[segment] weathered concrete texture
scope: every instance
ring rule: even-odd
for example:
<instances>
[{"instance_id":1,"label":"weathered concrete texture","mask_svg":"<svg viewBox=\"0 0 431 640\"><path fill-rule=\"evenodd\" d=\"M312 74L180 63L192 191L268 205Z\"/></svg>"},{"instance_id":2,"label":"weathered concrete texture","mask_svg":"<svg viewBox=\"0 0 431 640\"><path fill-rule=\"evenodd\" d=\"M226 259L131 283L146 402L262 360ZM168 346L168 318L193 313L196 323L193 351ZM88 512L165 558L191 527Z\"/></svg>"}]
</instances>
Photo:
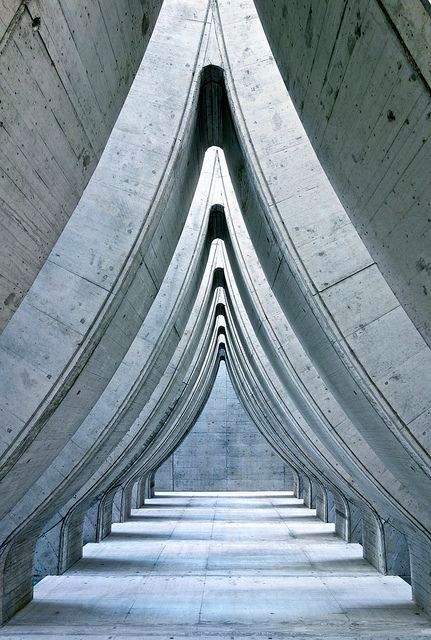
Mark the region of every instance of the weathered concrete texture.
<instances>
[{"instance_id":1,"label":"weathered concrete texture","mask_svg":"<svg viewBox=\"0 0 431 640\"><path fill-rule=\"evenodd\" d=\"M361 540L363 554L382 574L396 572L411 579L413 595L422 606L431 611L430 431L425 428L431 407L431 351L399 303L354 228L316 157L280 76L251 0L214 2L165 0L151 42L102 157L77 207L25 299L0 337L1 368L0 405L6 427L0 431L0 516L0 619L5 620L30 600L35 550L45 566L56 564L61 573L80 559L85 538L104 539L114 521L129 517L135 483L150 496L153 472L171 455L187 435L208 399L220 360L224 360L236 395L272 449L295 471L296 489L323 520L335 520L335 530L347 543ZM41 537L49 541L52 552L43 555Z\"/></svg>"},{"instance_id":2,"label":"weathered concrete texture","mask_svg":"<svg viewBox=\"0 0 431 640\"><path fill-rule=\"evenodd\" d=\"M345 422L336 418L339 434L350 431L350 421L380 458L388 471L407 450L418 462L392 473L399 479L406 474L404 481L407 486L417 484L418 473L429 466L429 448L427 431L419 431L410 412L417 392L421 397L416 409L421 413L431 400L428 382L431 370L431 353L401 309L392 314L383 311L384 321L391 325L392 334L381 325L381 312L367 299L374 298L374 289L370 284L372 261L351 224L320 166L287 94L276 91L280 77L270 58L262 65L255 65L256 56L268 45L262 40L257 21L239 22L231 14L231 5L220 1L219 5L226 52L230 65L227 80L229 89L235 97L235 112L240 109L244 122L238 121L245 147L247 135L252 135L254 158L261 172L255 193L251 185L256 178L246 165L227 148L228 161L240 197L240 206L247 212L244 218L254 246L268 279L285 315L322 378L346 414ZM348 290L348 297L338 296L342 308L328 310L327 295L339 287ZM386 304L392 293L380 275L381 288L377 298ZM342 329L345 318L355 319L358 335L350 336L350 329ZM392 349L395 338L407 351ZM365 323L362 314L368 306L372 313ZM398 418L412 425L406 431L398 422ZM427 486L430 476L425 472L422 479ZM234 13L239 16L245 9L236 7ZM418 450L418 441L424 444L422 454ZM265 230L265 242L261 242L263 226ZM383 368L375 367L374 356ZM382 435L391 423L390 434ZM262 206L259 198L265 198L266 206ZM267 97L271 92L271 109ZM243 176L248 171L249 183ZM368 379L362 374L365 368Z\"/></svg>"},{"instance_id":3,"label":"weathered concrete texture","mask_svg":"<svg viewBox=\"0 0 431 640\"><path fill-rule=\"evenodd\" d=\"M225 363L221 360L213 389L203 410L189 434L175 452L156 472L156 491L181 491L292 490L293 486L292 474L289 469L264 439L245 411L237 397L230 381Z\"/></svg>"},{"instance_id":4,"label":"weathered concrete texture","mask_svg":"<svg viewBox=\"0 0 431 640\"><path fill-rule=\"evenodd\" d=\"M70 216L96 166L141 61L161 6L161 0L119 0L106 2L74 0L72 4L66 0L8 0L0 6L0 320L0 333L13 314L35 278Z\"/></svg>"},{"instance_id":5,"label":"weathered concrete texture","mask_svg":"<svg viewBox=\"0 0 431 640\"><path fill-rule=\"evenodd\" d=\"M33 573L34 580L38 581L47 575L53 574L55 575L58 571L59 556L58 551L60 547L61 532L62 522L56 518L54 522L49 523L45 531L38 539L35 549L35 553Z\"/></svg>"},{"instance_id":6,"label":"weathered concrete texture","mask_svg":"<svg viewBox=\"0 0 431 640\"><path fill-rule=\"evenodd\" d=\"M89 544L84 548L84 558L62 577L48 577L36 586L34 601L0 630L1 639L99 637L120 639L141 637L144 629L146 638L269 638L288 640L295 638L381 640L431 638L429 619L412 604L408 585L399 578L382 576L362 558L359 545L346 543L334 536L334 525L320 522L315 514L289 493L250 493L168 494L148 501L145 510L134 510L128 523L113 525L113 533L99 545Z\"/></svg>"},{"instance_id":7,"label":"weathered concrete texture","mask_svg":"<svg viewBox=\"0 0 431 640\"><path fill-rule=\"evenodd\" d=\"M429 2L420 0L385 0L301 1L256 0L256 6L284 80L313 145L352 221L389 284L427 342L431 345L431 184L429 173L431 153L431 92L430 88L431 10Z\"/></svg>"}]
</instances>

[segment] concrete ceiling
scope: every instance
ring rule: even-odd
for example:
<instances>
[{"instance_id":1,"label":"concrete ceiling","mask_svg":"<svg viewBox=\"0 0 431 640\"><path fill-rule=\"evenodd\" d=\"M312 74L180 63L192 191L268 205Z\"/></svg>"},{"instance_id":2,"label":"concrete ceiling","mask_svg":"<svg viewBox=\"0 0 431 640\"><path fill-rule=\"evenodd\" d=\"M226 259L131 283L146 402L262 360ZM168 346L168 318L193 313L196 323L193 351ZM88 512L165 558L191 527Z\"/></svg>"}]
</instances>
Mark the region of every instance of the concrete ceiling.
<instances>
[{"instance_id":1,"label":"concrete ceiling","mask_svg":"<svg viewBox=\"0 0 431 640\"><path fill-rule=\"evenodd\" d=\"M296 1L256 0L256 5L278 66L310 140L348 215L386 280L429 346L431 341L431 183L429 169L431 158L431 3L427 0L398 0Z\"/></svg>"},{"instance_id":2,"label":"concrete ceiling","mask_svg":"<svg viewBox=\"0 0 431 640\"><path fill-rule=\"evenodd\" d=\"M138 69L156 21L162 0L90 0L24 0L7 0L0 3L0 235L0 331L4 328L30 287L77 204L97 164Z\"/></svg>"},{"instance_id":3,"label":"concrete ceiling","mask_svg":"<svg viewBox=\"0 0 431 640\"><path fill-rule=\"evenodd\" d=\"M325 503L331 494L337 506L337 531L350 541L362 526L364 556L383 573L400 573L399 548L407 540L414 598L430 609L430 470L431 354L425 332L365 237L342 188L347 162L339 169L325 162L308 125L312 114L318 128L320 109L310 107L310 116L294 109L295 91L286 90L284 66L277 67L252 0L239 3L165 0L144 56L129 91L112 74L104 84L119 91L86 173L70 198L67 215L31 275L32 285L0 336L0 409L2 418L0 472L0 516L1 616L5 620L30 599L33 558L38 537L58 527L58 571L64 571L81 553L83 520L88 508L109 509L118 488L127 493L168 458L190 430L208 396L221 357L225 359L236 392L258 428L275 450ZM139 3L141 31L144 13L149 25L132 55L142 58L159 6ZM86 45L74 44L77 51L103 41L106 27L81 15L92 35ZM330 49L333 44L322 21L314 23L311 36ZM262 3L256 2L276 57L279 50ZM374 178L382 160L379 149L372 147L367 169ZM33 18L33 0L16 8L15 21ZM393 42L393 25L376 20L376 40L386 24L387 41ZM40 25L28 35L38 43L47 20L41 15ZM362 112L372 118L378 101L370 98ZM337 42L350 50L348 31L339 30ZM292 62L297 74L307 62L299 52ZM351 13L348 1L318 11L344 7L344 21ZM344 136L343 123L330 122L337 136ZM413 92L403 98L412 108L418 97ZM401 53L410 65L412 53L403 48ZM418 246L403 249L410 259ZM108 134L123 101L122 109L107 141ZM108 16L119 24L112 6ZM117 68L112 58L106 74ZM62 206L69 197L62 187ZM370 192L360 183L361 196Z\"/></svg>"}]
</instances>

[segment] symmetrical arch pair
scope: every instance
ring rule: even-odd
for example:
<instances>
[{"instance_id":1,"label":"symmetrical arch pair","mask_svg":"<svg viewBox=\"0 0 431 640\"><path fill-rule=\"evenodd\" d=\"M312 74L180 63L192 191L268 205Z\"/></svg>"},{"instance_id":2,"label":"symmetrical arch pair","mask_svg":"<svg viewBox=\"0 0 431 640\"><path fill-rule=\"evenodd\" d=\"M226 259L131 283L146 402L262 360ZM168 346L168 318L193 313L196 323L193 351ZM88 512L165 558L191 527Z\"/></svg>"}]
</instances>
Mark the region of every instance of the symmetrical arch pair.
<instances>
[{"instance_id":1,"label":"symmetrical arch pair","mask_svg":"<svg viewBox=\"0 0 431 640\"><path fill-rule=\"evenodd\" d=\"M81 555L85 514L96 516L99 539L109 531L114 496L120 489L122 518L128 515L135 485L140 503L145 483L188 433L208 396L220 357L224 358L239 398L266 439L297 474L297 492L326 519L333 511L337 530L346 540L362 540L365 557L381 571L410 576L417 602L429 608L430 458L424 421L431 408L431 393L427 382L431 368L431 352L393 294L352 225L315 156L277 70L251 0L235 6L224 0L181 7L166 0L147 52L104 153L74 213L27 296L0 337L3 371L1 406L8 426L3 436L0 478L2 530L0 539L2 620L9 617L30 599L36 541L49 535L55 550L53 568L62 572ZM402 335L399 353L387 356Z\"/></svg>"}]
</instances>

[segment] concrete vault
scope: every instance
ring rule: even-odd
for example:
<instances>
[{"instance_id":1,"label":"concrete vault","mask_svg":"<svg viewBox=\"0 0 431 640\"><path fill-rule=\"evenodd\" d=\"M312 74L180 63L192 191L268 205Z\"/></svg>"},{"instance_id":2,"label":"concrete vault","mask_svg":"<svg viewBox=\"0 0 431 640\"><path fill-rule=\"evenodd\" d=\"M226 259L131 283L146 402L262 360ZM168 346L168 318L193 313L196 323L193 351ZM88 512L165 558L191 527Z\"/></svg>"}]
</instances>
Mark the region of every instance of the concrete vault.
<instances>
[{"instance_id":1,"label":"concrete vault","mask_svg":"<svg viewBox=\"0 0 431 640\"><path fill-rule=\"evenodd\" d=\"M431 370L429 269L431 104L429 86L430 6L427 1L353 0L281 3L268 0L109 1L109 12L100 3L40 2L17 2L0 11L0 40L2 171L0 229L0 298L5 301L0 318L0 621L6 621L32 599L33 577L63 573L81 557L83 543L105 539L114 520L123 520L153 492L155 474L187 441L208 399L221 363L244 410L282 467L289 469L296 494L347 542L361 542L364 558L380 572L409 581L416 604L431 612L431 430Z\"/></svg>"}]
</instances>

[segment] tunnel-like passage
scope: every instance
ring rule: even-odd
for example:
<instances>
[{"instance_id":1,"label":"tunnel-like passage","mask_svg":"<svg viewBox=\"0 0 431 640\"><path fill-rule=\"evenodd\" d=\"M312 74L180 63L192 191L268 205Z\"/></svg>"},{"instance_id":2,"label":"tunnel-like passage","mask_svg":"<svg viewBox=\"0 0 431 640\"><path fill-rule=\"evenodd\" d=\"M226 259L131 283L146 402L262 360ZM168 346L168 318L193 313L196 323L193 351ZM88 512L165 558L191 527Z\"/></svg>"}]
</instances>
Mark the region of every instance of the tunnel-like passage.
<instances>
[{"instance_id":1,"label":"tunnel-like passage","mask_svg":"<svg viewBox=\"0 0 431 640\"><path fill-rule=\"evenodd\" d=\"M49 576L36 586L34 600L0 631L0 638L85 638L89 637L120 638L191 638L357 638L359 629L361 638L425 638L429 619L411 602L410 586L399 577L382 576L363 559L360 545L347 543L334 535L334 524L322 523L292 492L253 492L161 493L147 500L144 508L133 509L127 522L114 524L111 534L100 543L86 545L83 558L62 576Z\"/></svg>"},{"instance_id":2,"label":"tunnel-like passage","mask_svg":"<svg viewBox=\"0 0 431 640\"><path fill-rule=\"evenodd\" d=\"M427 637L431 607L431 431L431 347L429 337L429 177L431 129L429 74L423 58L431 35L429 0L348 0L332 1L132 0L104 3L86 0L84 12L64 0L50 12L37 0L0 2L0 96L2 155L0 179L0 278L0 384L0 624L3 637L153 637L376 638ZM224 395L212 396L222 370L226 376ZM172 465L170 486L159 483L164 465ZM161 494L167 491L216 491L207 495Z\"/></svg>"}]
</instances>

